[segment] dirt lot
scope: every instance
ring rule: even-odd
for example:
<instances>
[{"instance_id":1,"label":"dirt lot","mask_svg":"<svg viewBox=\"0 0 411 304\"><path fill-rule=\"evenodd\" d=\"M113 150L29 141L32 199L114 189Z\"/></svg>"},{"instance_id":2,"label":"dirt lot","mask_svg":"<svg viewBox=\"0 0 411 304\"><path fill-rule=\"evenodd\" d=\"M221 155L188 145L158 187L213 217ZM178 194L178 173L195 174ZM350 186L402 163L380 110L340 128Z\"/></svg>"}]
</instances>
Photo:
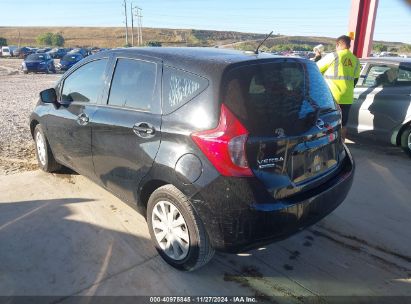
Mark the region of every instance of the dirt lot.
<instances>
[{"instance_id":1,"label":"dirt lot","mask_svg":"<svg viewBox=\"0 0 411 304\"><path fill-rule=\"evenodd\" d=\"M21 59L0 59L0 175L9 174L25 170L31 170L36 168L35 163L34 145L29 130L29 116L38 99L38 93L42 90L51 87L61 75L31 74L25 75L20 72Z\"/></svg>"},{"instance_id":2,"label":"dirt lot","mask_svg":"<svg viewBox=\"0 0 411 304\"><path fill-rule=\"evenodd\" d=\"M391 296L411 296L411 189L411 160L398 148L352 142L349 146L356 160L357 168L353 188L344 203L323 221L287 240L248 253L237 255L218 254L207 266L193 273L181 273L164 264L152 246L144 218L119 200L80 175L63 173L47 174L37 170L26 172L35 168L33 150L28 128L27 118L36 101L38 91L51 85L60 76L50 75L16 75L0 76L1 149L0 178L0 295L51 295L60 297L59 302L76 302L75 295L231 295L256 296L263 299L291 303L304 303L308 296L320 303L336 300L329 296L346 296L338 299L342 303L352 302L350 296L362 296L357 301L363 303L366 295L373 302L384 300L388 303L409 303L409 298L399 298ZM18 66L18 62L7 61L7 64Z\"/></svg>"}]
</instances>

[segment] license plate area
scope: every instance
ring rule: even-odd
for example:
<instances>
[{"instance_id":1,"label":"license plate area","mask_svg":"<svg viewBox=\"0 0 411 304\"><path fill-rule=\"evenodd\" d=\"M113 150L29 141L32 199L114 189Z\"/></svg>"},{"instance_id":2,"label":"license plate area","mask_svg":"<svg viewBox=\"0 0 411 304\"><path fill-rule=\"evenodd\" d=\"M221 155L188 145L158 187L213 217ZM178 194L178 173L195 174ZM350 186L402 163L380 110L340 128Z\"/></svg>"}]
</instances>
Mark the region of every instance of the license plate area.
<instances>
[{"instance_id":1,"label":"license plate area","mask_svg":"<svg viewBox=\"0 0 411 304\"><path fill-rule=\"evenodd\" d=\"M291 158L291 163L289 167L290 170L289 175L293 181L293 182L297 184L302 183L318 175L320 175L334 168L338 163L336 147L336 143L331 143L324 146L294 153Z\"/></svg>"}]
</instances>

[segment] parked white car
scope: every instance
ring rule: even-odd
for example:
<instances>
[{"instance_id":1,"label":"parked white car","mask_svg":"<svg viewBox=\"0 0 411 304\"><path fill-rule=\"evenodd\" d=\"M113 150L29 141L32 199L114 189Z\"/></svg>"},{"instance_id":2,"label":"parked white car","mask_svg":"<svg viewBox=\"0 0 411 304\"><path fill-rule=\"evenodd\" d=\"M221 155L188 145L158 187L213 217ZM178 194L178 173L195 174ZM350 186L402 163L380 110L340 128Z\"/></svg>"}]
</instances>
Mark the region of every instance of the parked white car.
<instances>
[{"instance_id":1,"label":"parked white car","mask_svg":"<svg viewBox=\"0 0 411 304\"><path fill-rule=\"evenodd\" d=\"M3 46L1 49L2 56L5 57L13 57L13 53L17 48L17 46Z\"/></svg>"}]
</instances>

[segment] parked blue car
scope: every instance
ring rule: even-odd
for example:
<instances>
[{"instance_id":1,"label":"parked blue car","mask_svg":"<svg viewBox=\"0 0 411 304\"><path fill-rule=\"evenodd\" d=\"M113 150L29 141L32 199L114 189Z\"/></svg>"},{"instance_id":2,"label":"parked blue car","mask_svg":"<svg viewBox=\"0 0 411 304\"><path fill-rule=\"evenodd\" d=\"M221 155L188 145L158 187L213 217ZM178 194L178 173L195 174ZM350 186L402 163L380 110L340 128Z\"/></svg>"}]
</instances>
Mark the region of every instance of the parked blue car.
<instances>
[{"instance_id":1,"label":"parked blue car","mask_svg":"<svg viewBox=\"0 0 411 304\"><path fill-rule=\"evenodd\" d=\"M63 57L60 61L60 63L58 67L61 71L65 71L69 69L78 62L84 58L80 53L75 53L71 54L68 54Z\"/></svg>"},{"instance_id":2,"label":"parked blue car","mask_svg":"<svg viewBox=\"0 0 411 304\"><path fill-rule=\"evenodd\" d=\"M53 58L56 59L60 59L66 55L67 54L67 50L63 48L55 48L51 50L47 53Z\"/></svg>"},{"instance_id":3,"label":"parked blue car","mask_svg":"<svg viewBox=\"0 0 411 304\"><path fill-rule=\"evenodd\" d=\"M26 57L22 64L22 69L25 74L32 72L56 73L54 62L50 55L45 53L34 53L36 54L31 54Z\"/></svg>"}]
</instances>

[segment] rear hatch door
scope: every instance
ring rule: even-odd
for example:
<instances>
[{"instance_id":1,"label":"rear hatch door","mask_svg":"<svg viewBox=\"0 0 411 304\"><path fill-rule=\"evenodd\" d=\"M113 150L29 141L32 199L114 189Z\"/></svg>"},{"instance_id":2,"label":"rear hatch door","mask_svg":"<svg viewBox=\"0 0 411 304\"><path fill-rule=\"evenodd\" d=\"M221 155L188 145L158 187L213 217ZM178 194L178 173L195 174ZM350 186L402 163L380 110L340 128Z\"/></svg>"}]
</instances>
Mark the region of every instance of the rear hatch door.
<instances>
[{"instance_id":1,"label":"rear hatch door","mask_svg":"<svg viewBox=\"0 0 411 304\"><path fill-rule=\"evenodd\" d=\"M223 100L249 131L249 135L246 145L247 161L255 176L262 181L269 192L276 198L284 198L313 187L337 169L343 149L340 137L340 129L341 117L340 111L315 63L307 60L295 58L278 58L272 61L257 63L251 63L233 68L225 74Z\"/></svg>"}]
</instances>

